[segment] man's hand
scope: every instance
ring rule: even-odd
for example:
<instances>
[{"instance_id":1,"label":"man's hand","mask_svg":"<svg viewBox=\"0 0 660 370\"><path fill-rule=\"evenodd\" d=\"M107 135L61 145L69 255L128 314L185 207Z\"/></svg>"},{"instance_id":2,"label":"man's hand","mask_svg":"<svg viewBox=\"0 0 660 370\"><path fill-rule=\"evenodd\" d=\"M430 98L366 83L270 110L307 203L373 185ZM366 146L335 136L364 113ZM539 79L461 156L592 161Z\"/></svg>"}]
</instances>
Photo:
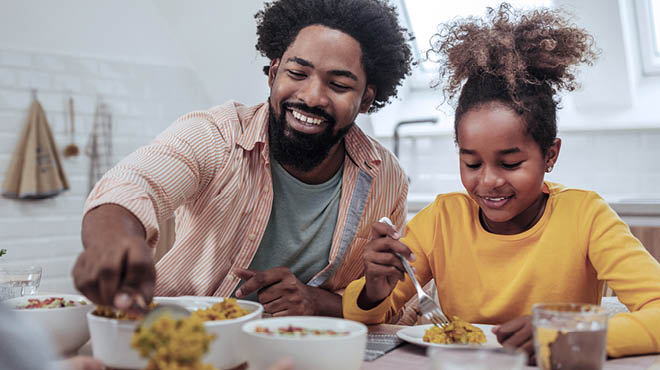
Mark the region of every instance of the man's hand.
<instances>
[{"instance_id":1,"label":"man's hand","mask_svg":"<svg viewBox=\"0 0 660 370\"><path fill-rule=\"evenodd\" d=\"M76 288L96 304L114 306L120 309L128 309L134 305L145 306L153 297L156 276L151 249L146 242L142 225L130 212L116 205L103 205L89 212L83 220L83 243L85 250L79 255L72 272Z\"/></svg>"},{"instance_id":2,"label":"man's hand","mask_svg":"<svg viewBox=\"0 0 660 370\"><path fill-rule=\"evenodd\" d=\"M534 351L532 319L531 315L527 315L510 321L506 323L493 328L493 332L496 336L499 343L504 347L523 350L528 354L528 364L534 366L536 362Z\"/></svg>"},{"instance_id":3,"label":"man's hand","mask_svg":"<svg viewBox=\"0 0 660 370\"><path fill-rule=\"evenodd\" d=\"M398 282L404 280L405 276L405 271L400 258L394 253L398 253L412 262L416 259L407 246L399 241L400 234L390 226L384 223L377 222L372 225L372 234L374 237L365 247L365 251L363 255L365 270L366 283L358 299L358 306L364 309L370 309L374 307L391 294Z\"/></svg>"},{"instance_id":4,"label":"man's hand","mask_svg":"<svg viewBox=\"0 0 660 370\"><path fill-rule=\"evenodd\" d=\"M245 269L234 269L233 273L245 282L236 293L236 297L241 298L255 291L258 291L258 300L264 307L264 311L276 317L280 316L301 315L318 315L341 316L341 297L335 294L322 289L308 286L297 279L289 269L284 267L279 267L259 272Z\"/></svg>"}]
</instances>

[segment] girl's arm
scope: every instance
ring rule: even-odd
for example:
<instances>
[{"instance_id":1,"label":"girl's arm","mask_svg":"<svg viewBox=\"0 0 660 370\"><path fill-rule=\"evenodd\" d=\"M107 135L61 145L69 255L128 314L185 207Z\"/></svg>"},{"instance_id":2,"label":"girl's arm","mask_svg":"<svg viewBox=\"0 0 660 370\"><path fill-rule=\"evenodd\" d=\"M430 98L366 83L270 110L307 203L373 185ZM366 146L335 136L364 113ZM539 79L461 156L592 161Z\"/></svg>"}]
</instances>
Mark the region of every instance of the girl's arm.
<instances>
[{"instance_id":1,"label":"girl's arm","mask_svg":"<svg viewBox=\"0 0 660 370\"><path fill-rule=\"evenodd\" d=\"M598 279L607 281L608 285L615 291L620 301L626 305L631 312L617 314L608 321L608 356L617 357L627 355L653 353L660 352L660 263L651 256L638 239L633 236L627 226L606 203L603 199L594 194L589 198L583 209L591 224L585 225L590 228L588 258L596 269Z\"/></svg>"}]
</instances>

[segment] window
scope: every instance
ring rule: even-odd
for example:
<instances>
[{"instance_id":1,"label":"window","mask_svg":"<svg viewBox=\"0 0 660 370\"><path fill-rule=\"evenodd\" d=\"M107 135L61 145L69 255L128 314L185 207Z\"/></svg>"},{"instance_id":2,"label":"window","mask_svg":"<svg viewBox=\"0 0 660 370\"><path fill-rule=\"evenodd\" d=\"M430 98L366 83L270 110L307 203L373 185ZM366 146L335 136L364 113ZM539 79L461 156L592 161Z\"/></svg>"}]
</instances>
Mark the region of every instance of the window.
<instances>
[{"instance_id":1,"label":"window","mask_svg":"<svg viewBox=\"0 0 660 370\"><path fill-rule=\"evenodd\" d=\"M413 88L427 88L432 78L433 72L436 68L433 62L426 61L426 51L430 49L430 39L436 33L438 24L445 22L457 17L476 16L485 16L486 7L496 7L503 1L499 0L465 0L459 1L437 0L433 1L423 0L402 0L409 27L415 36L415 51L417 60L421 61L421 65L414 75L412 80ZM508 2L515 8L525 9L544 6L548 7L552 5L552 0L509 0Z\"/></svg>"},{"instance_id":2,"label":"window","mask_svg":"<svg viewBox=\"0 0 660 370\"><path fill-rule=\"evenodd\" d=\"M637 17L639 29L640 48L644 73L648 75L656 75L660 74L660 0L637 0L635 4L637 12Z\"/></svg>"}]
</instances>

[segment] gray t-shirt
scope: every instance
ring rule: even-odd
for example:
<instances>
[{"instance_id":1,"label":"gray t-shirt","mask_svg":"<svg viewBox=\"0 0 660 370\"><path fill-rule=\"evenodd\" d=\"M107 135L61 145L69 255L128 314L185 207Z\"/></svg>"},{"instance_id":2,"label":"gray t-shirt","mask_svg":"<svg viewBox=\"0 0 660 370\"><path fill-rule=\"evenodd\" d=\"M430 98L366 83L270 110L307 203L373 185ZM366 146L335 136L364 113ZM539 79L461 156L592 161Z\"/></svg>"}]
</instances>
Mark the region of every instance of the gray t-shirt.
<instances>
[{"instance_id":1,"label":"gray t-shirt","mask_svg":"<svg viewBox=\"0 0 660 370\"><path fill-rule=\"evenodd\" d=\"M269 221L258 249L248 269L260 271L282 266L289 268L301 282L306 283L327 265L333 236L338 216L341 192L343 165L333 177L324 183L315 185L306 184L291 175L275 160L271 157L271 169L274 197ZM254 293L242 299L256 300L258 294Z\"/></svg>"}]
</instances>

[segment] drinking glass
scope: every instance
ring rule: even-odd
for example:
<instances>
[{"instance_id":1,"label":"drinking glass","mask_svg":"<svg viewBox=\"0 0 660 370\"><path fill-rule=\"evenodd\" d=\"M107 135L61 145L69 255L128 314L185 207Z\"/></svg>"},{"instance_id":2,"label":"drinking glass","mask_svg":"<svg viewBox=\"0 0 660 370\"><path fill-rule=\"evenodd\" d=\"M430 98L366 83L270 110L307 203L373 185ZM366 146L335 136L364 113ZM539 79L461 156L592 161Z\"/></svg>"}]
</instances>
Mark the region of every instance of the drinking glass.
<instances>
[{"instance_id":1,"label":"drinking glass","mask_svg":"<svg viewBox=\"0 0 660 370\"><path fill-rule=\"evenodd\" d=\"M0 301L6 299L28 295L35 295L40 284L42 273L42 267L38 266L16 266L12 267L0 267Z\"/></svg>"},{"instance_id":2,"label":"drinking glass","mask_svg":"<svg viewBox=\"0 0 660 370\"><path fill-rule=\"evenodd\" d=\"M536 356L539 367L544 370L569 369L598 370L602 369L606 356L606 346L608 314L604 309L596 305L584 304L558 303L560 304L538 304L533 306L532 313L532 318Z\"/></svg>"},{"instance_id":3,"label":"drinking glass","mask_svg":"<svg viewBox=\"0 0 660 370\"><path fill-rule=\"evenodd\" d=\"M450 345L450 346L428 347L427 355L430 359L432 370L490 370L494 369L521 370L524 368L527 357L525 353L505 348L486 348L475 346Z\"/></svg>"}]
</instances>

